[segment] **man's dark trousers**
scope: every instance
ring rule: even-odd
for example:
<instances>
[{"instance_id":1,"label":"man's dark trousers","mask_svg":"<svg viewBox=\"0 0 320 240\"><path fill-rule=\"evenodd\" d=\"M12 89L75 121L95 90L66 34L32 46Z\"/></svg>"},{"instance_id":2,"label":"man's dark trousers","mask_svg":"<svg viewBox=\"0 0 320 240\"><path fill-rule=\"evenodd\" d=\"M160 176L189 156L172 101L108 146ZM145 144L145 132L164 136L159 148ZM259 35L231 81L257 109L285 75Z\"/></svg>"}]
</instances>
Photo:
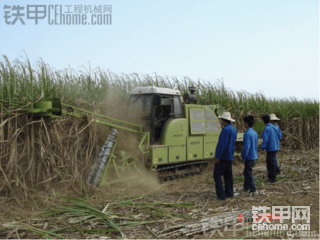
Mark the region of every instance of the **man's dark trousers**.
<instances>
[{"instance_id":1,"label":"man's dark trousers","mask_svg":"<svg viewBox=\"0 0 320 240\"><path fill-rule=\"evenodd\" d=\"M232 165L232 161L219 159L221 160L218 161L220 162L215 164L213 177L215 182L216 192L218 198L225 200L226 197L232 197L233 195L233 184ZM224 178L225 184L225 190L224 190L221 176L225 177Z\"/></svg>"},{"instance_id":2,"label":"man's dark trousers","mask_svg":"<svg viewBox=\"0 0 320 240\"><path fill-rule=\"evenodd\" d=\"M277 151L273 151L271 152L267 152L267 156L266 160L268 173L268 178L269 182L275 182L276 180L276 172L277 168L276 163L276 155Z\"/></svg>"},{"instance_id":3,"label":"man's dark trousers","mask_svg":"<svg viewBox=\"0 0 320 240\"><path fill-rule=\"evenodd\" d=\"M257 162L257 160L247 160L245 161L244 172L244 189L249 190L251 191L249 192L255 192L256 190L255 180L253 174L253 168Z\"/></svg>"},{"instance_id":4,"label":"man's dark trousers","mask_svg":"<svg viewBox=\"0 0 320 240\"><path fill-rule=\"evenodd\" d=\"M279 151L276 151L275 160L276 158L276 172L277 174L280 173L281 170L280 169L278 163L277 156L277 152Z\"/></svg>"}]
</instances>

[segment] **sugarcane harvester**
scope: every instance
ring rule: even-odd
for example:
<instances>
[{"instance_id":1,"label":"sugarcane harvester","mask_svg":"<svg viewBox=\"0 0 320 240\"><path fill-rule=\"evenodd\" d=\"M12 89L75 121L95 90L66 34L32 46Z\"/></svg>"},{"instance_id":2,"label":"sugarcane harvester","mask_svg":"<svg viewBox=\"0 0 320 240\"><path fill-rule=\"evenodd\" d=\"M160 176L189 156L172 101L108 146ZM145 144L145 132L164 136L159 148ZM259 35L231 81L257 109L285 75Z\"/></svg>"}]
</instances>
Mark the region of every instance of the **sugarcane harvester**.
<instances>
[{"instance_id":1,"label":"sugarcane harvester","mask_svg":"<svg viewBox=\"0 0 320 240\"><path fill-rule=\"evenodd\" d=\"M141 123L137 124L93 113L89 111L62 103L58 98L43 99L35 104L33 109L29 109L30 113L51 118L58 117L59 115L66 114L70 116L82 118L89 114L94 115L94 120L99 124L107 125L113 129L105 144L102 147L99 154L98 160L89 175L87 182L95 186L103 186L111 183L109 177L110 165L120 178L119 171L125 167L132 167L137 168L138 158L131 156L127 156L123 150L118 156L113 155L116 144L117 130L127 131L133 133L138 134L140 143L137 147L140 151L143 157L143 163L145 167L158 175L161 180L169 180L202 173L203 169L208 165L208 160L214 158L215 150L221 130L220 124L217 116L222 114L223 109L217 105L197 105L196 87L189 87L189 92L181 96L180 90L156 87L136 87L130 93L128 105L128 119L140 119ZM237 141L242 142L241 133ZM121 164L119 166L119 156Z\"/></svg>"}]
</instances>

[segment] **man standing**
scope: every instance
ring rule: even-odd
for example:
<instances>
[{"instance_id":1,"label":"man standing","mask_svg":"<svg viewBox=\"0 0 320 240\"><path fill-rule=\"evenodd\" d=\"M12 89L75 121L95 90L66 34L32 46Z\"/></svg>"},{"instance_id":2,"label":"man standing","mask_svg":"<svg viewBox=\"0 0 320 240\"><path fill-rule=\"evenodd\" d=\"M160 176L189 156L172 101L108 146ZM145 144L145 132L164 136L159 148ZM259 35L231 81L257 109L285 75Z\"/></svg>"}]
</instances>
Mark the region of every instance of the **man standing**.
<instances>
[{"instance_id":1,"label":"man standing","mask_svg":"<svg viewBox=\"0 0 320 240\"><path fill-rule=\"evenodd\" d=\"M276 130L278 134L279 141L278 148L276 154L276 174L281 174L281 169L279 167L277 159L277 153L280 149L280 140L282 137L282 133L277 123L277 122L281 119L277 118L275 114L270 114L270 121L273 125L273 126Z\"/></svg>"},{"instance_id":2,"label":"man standing","mask_svg":"<svg viewBox=\"0 0 320 240\"><path fill-rule=\"evenodd\" d=\"M232 165L232 161L234 156L236 137L237 139L237 133L236 129L232 126L231 122L235 122L235 120L231 118L230 112L223 112L222 116L217 117L222 119L223 128L220 134L218 144L216 148L215 156L214 161L215 159L215 164L213 178L214 178L217 197L217 200L224 200L228 197L232 197L238 194L233 194L233 184ZM225 190L223 187L222 180L221 176L223 176L225 184Z\"/></svg>"},{"instance_id":3,"label":"man standing","mask_svg":"<svg viewBox=\"0 0 320 240\"><path fill-rule=\"evenodd\" d=\"M262 117L263 121L266 126L262 134L263 143L262 144L262 152L264 155L264 150L266 150L267 154L266 160L267 164L268 176L268 182L266 183L275 183L276 181L276 153L278 148L279 142L278 132L276 130L270 122L270 118L269 115L265 115L263 116Z\"/></svg>"},{"instance_id":4,"label":"man standing","mask_svg":"<svg viewBox=\"0 0 320 240\"><path fill-rule=\"evenodd\" d=\"M244 161L244 185L243 189L244 191L249 193L250 194L256 195L258 193L256 189L255 180L253 174L253 167L254 167L258 160L258 135L256 131L252 129L254 122L254 117L250 115L249 115L245 117L244 118L245 128L247 129L243 136L243 149L242 156Z\"/></svg>"}]
</instances>

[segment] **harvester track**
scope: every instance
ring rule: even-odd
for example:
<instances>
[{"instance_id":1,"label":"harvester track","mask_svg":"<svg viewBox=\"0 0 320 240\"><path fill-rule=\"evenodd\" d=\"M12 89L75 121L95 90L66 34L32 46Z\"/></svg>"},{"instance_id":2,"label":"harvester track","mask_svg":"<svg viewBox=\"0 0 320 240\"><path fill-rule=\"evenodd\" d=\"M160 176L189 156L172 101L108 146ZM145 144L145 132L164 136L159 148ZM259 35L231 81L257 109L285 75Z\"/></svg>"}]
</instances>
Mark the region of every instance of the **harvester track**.
<instances>
[{"instance_id":1,"label":"harvester track","mask_svg":"<svg viewBox=\"0 0 320 240\"><path fill-rule=\"evenodd\" d=\"M208 166L208 162L206 161L196 161L192 162L184 163L170 165L160 166L156 169L157 174L160 181L161 182L163 182L177 179L195 175L201 175L204 168Z\"/></svg>"}]
</instances>

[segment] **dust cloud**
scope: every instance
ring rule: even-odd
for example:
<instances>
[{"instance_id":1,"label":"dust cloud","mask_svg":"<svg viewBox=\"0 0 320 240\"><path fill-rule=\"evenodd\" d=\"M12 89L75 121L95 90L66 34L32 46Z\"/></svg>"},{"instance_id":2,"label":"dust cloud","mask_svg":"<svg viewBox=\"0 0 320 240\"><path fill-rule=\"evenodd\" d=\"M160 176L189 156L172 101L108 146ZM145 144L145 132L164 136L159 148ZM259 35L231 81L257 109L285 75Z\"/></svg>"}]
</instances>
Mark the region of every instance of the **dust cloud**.
<instances>
[{"instance_id":1,"label":"dust cloud","mask_svg":"<svg viewBox=\"0 0 320 240\"><path fill-rule=\"evenodd\" d=\"M113 183L107 186L101 188L103 189L105 188L109 193L118 194L122 196L130 197L137 196L145 195L158 190L161 185L157 177L154 173L142 168L138 169L140 170L132 169L121 172L119 177L115 177L110 181L114 181L117 183Z\"/></svg>"},{"instance_id":2,"label":"dust cloud","mask_svg":"<svg viewBox=\"0 0 320 240\"><path fill-rule=\"evenodd\" d=\"M118 182L108 186L107 185L108 191L122 191L122 194L129 195L141 195L155 190L161 186L155 173L153 173L145 168L145 163L146 159L143 159L143 156L138 147L140 141L139 138L139 134L130 132L119 128L98 124L97 130L100 148L105 142L108 136L112 132L112 128L116 128L118 132L116 139L117 146L116 144L115 154L117 157L116 162L117 166L121 166L120 177L116 174L115 170L112 166L112 179L109 180ZM99 103L99 113L108 117L136 124L145 124L142 119L138 117L136 112L128 106L129 100L124 97L120 91L113 90L109 92L101 103ZM125 151L127 157L131 156L137 159L138 170L131 167L128 171L121 161L120 152ZM120 124L115 121L110 120L110 123ZM119 123L123 126L127 125ZM101 120L105 120L102 117Z\"/></svg>"}]
</instances>

